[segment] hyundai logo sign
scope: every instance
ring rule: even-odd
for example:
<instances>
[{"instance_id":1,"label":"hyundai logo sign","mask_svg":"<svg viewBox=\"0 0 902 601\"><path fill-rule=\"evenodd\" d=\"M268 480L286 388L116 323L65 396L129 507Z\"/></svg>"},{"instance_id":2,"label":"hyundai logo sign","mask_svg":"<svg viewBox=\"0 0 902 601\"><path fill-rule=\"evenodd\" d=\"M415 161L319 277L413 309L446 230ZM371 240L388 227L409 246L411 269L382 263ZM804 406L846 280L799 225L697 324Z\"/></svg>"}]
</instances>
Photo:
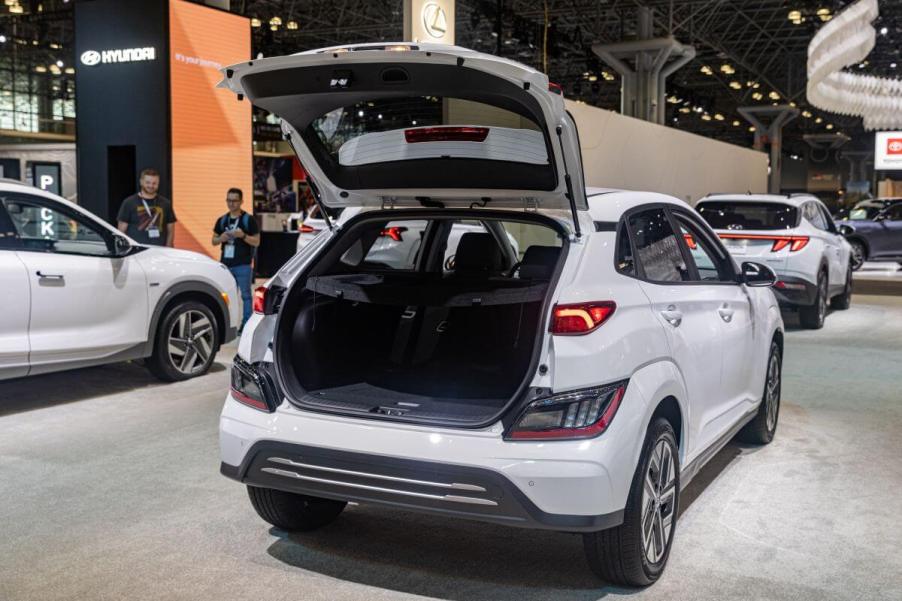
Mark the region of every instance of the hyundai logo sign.
<instances>
[{"instance_id":1,"label":"hyundai logo sign","mask_svg":"<svg viewBox=\"0 0 902 601\"><path fill-rule=\"evenodd\" d=\"M95 66L100 64L122 63L155 60L156 58L155 47L140 47L138 48L114 49L98 51L94 50L89 50L82 53L80 59L85 66Z\"/></svg>"}]
</instances>

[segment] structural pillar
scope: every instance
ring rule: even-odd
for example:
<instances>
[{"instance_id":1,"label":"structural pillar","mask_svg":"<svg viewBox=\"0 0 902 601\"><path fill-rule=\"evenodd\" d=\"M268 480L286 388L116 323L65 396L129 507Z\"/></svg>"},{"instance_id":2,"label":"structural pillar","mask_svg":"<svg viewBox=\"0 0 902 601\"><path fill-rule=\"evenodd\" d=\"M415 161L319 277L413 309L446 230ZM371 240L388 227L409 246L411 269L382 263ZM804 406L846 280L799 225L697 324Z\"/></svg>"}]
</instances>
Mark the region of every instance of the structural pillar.
<instances>
[{"instance_id":1,"label":"structural pillar","mask_svg":"<svg viewBox=\"0 0 902 601\"><path fill-rule=\"evenodd\" d=\"M770 143L770 172L768 186L768 192L774 194L780 194L782 167L782 129L789 122L798 116L800 111L796 108L788 105L778 105L776 106L753 106L739 107L737 111L755 127L755 134L753 147L758 150L764 150L767 143Z\"/></svg>"}]
</instances>

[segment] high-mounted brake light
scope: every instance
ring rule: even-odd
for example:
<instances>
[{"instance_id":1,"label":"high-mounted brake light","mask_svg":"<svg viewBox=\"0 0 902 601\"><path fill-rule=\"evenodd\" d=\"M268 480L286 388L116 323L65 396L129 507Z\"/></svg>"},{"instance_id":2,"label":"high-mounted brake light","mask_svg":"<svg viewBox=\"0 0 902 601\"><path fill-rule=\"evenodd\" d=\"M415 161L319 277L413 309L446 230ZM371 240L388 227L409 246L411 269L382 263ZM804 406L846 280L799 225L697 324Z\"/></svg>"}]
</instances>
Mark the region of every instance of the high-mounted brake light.
<instances>
[{"instance_id":1,"label":"high-mounted brake light","mask_svg":"<svg viewBox=\"0 0 902 601\"><path fill-rule=\"evenodd\" d=\"M549 82L548 87L549 91L556 94L563 96L563 89L561 85L553 82Z\"/></svg>"},{"instance_id":2,"label":"high-mounted brake light","mask_svg":"<svg viewBox=\"0 0 902 601\"><path fill-rule=\"evenodd\" d=\"M267 288L266 286L259 286L254 290L253 297L253 310L255 313L264 314L265 311Z\"/></svg>"},{"instance_id":3,"label":"high-mounted brake light","mask_svg":"<svg viewBox=\"0 0 902 601\"><path fill-rule=\"evenodd\" d=\"M778 252L784 249L788 246L791 253L802 249L809 243L809 236L771 235L721 233L717 235L722 239L762 240L774 242L770 252Z\"/></svg>"},{"instance_id":4,"label":"high-mounted brake light","mask_svg":"<svg viewBox=\"0 0 902 601\"><path fill-rule=\"evenodd\" d=\"M582 335L593 331L603 324L615 311L617 305L612 301L600 301L588 303L556 305L553 310L553 316L550 330L552 334L561 335Z\"/></svg>"},{"instance_id":5,"label":"high-mounted brake light","mask_svg":"<svg viewBox=\"0 0 902 601\"><path fill-rule=\"evenodd\" d=\"M393 226L381 230L380 235L382 237L388 237L395 241L399 242L403 241L402 234L403 232L408 231L406 227Z\"/></svg>"},{"instance_id":6,"label":"high-mounted brake light","mask_svg":"<svg viewBox=\"0 0 902 601\"><path fill-rule=\"evenodd\" d=\"M490 129L486 127L480 127L456 126L454 127L429 127L405 130L404 134L407 143L433 142L436 141L460 141L483 142L486 138Z\"/></svg>"},{"instance_id":7,"label":"high-mounted brake light","mask_svg":"<svg viewBox=\"0 0 902 601\"><path fill-rule=\"evenodd\" d=\"M576 439L593 438L603 433L610 425L623 399L627 383L626 381L606 386L575 391L556 395L530 403L517 420L507 435L508 440L531 440Z\"/></svg>"}]
</instances>

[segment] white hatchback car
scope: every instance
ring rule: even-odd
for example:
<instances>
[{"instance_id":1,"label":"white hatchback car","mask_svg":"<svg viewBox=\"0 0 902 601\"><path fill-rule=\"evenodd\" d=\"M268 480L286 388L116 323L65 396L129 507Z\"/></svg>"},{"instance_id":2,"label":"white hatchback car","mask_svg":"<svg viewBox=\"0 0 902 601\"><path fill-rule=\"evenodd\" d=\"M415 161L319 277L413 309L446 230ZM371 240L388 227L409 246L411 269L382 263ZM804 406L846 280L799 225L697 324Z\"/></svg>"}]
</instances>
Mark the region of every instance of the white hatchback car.
<instances>
[{"instance_id":1,"label":"white hatchback car","mask_svg":"<svg viewBox=\"0 0 902 601\"><path fill-rule=\"evenodd\" d=\"M179 249L141 246L80 207L60 197L13 180L0 180L0 377L5 379L126 360L144 358L150 371L165 381L181 380L203 374L209 369L221 344L234 339L239 318L236 283L225 267L203 255Z\"/></svg>"},{"instance_id":2,"label":"white hatchback car","mask_svg":"<svg viewBox=\"0 0 902 601\"><path fill-rule=\"evenodd\" d=\"M681 487L738 431L759 444L771 441L778 422L783 328L770 268L749 262L738 268L711 228L683 201L656 193L585 191L576 127L544 74L507 60L452 46L361 45L253 61L224 69L224 86L277 114L327 207L358 207L361 213L313 240L256 293L256 312L244 329L220 423L221 473L246 484L253 506L263 519L284 530L311 530L333 521L351 501L510 525L582 533L591 569L611 582L645 586L660 577L671 549ZM390 265L371 256L386 227L406 227L423 223L421 249L409 263ZM480 230L461 233L452 263L445 256L455 226L476 224Z\"/></svg>"},{"instance_id":3,"label":"white hatchback car","mask_svg":"<svg viewBox=\"0 0 902 601\"><path fill-rule=\"evenodd\" d=\"M851 303L852 275L851 246L838 229L824 204L811 194L780 195L758 194L718 194L703 197L695 207L716 232L737 261L752 260L760 261L773 269L779 278L773 289L782 307L798 308L801 325L815 329L823 327L828 303L835 309L848 309Z\"/></svg>"}]
</instances>

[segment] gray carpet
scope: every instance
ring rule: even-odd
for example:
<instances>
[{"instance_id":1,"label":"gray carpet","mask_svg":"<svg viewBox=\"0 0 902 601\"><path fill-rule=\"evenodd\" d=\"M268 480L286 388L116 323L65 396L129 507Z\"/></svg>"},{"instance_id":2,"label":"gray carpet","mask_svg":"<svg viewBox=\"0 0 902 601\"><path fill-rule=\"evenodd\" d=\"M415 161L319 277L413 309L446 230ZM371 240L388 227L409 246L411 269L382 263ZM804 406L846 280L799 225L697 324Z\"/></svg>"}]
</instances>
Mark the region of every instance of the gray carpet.
<instances>
[{"instance_id":1,"label":"gray carpet","mask_svg":"<svg viewBox=\"0 0 902 601\"><path fill-rule=\"evenodd\" d=\"M902 600L902 435L902 300L856 296L851 310L831 314L823 331L790 330L787 337L783 411L776 441L765 449L728 445L686 490L669 568L657 585L637 593L605 586L587 572L579 537L439 519L401 512L353 506L333 525L310 535L289 537L268 527L255 516L242 487L218 475L217 417L227 382L226 360L235 348L222 352L219 370L199 380L160 386L138 365L126 364L0 383L0 600L292 600L408 599L420 596L459 600L585 600L624 596L645 599L691 600L700 599Z\"/></svg>"}]
</instances>

